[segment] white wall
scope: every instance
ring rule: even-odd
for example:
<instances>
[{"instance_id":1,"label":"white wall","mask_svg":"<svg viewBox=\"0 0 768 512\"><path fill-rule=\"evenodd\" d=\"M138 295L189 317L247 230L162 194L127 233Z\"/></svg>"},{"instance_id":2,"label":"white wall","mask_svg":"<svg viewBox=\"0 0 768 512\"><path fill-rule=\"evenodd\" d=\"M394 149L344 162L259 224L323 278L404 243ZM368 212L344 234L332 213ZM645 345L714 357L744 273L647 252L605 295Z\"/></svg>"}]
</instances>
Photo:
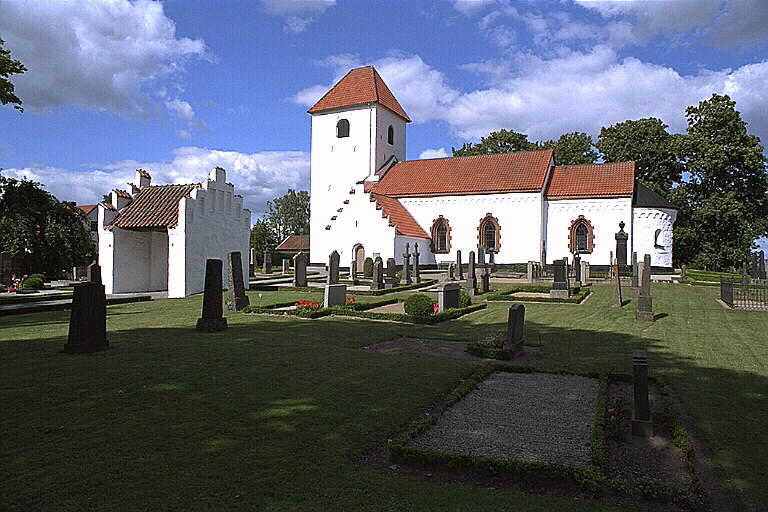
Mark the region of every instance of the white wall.
<instances>
[{"instance_id":1,"label":"white wall","mask_svg":"<svg viewBox=\"0 0 768 512\"><path fill-rule=\"evenodd\" d=\"M672 209L634 208L634 222L633 245L638 255L638 261L642 261L645 254L651 254L651 266L672 267L673 226L676 219L677 211ZM656 229L661 229L660 243L663 247L654 247L654 237Z\"/></svg>"},{"instance_id":2,"label":"white wall","mask_svg":"<svg viewBox=\"0 0 768 512\"><path fill-rule=\"evenodd\" d=\"M113 254L111 290L107 293L120 293L154 291L167 290L168 251L167 232L135 231L113 228L112 233L112 248Z\"/></svg>"},{"instance_id":3,"label":"white wall","mask_svg":"<svg viewBox=\"0 0 768 512\"><path fill-rule=\"evenodd\" d=\"M572 258L572 254L569 249L569 235L572 222L581 214L592 224L594 239L594 251L590 254L582 254L580 258L594 265L608 265L610 261L610 251L615 252L616 245L615 233L619 231L619 222L623 220L626 224L624 230L629 235L628 244L628 259L627 263L631 263L633 220L631 198L615 198L611 199L576 199L547 201L547 223L546 254L547 264L564 257Z\"/></svg>"}]
</instances>

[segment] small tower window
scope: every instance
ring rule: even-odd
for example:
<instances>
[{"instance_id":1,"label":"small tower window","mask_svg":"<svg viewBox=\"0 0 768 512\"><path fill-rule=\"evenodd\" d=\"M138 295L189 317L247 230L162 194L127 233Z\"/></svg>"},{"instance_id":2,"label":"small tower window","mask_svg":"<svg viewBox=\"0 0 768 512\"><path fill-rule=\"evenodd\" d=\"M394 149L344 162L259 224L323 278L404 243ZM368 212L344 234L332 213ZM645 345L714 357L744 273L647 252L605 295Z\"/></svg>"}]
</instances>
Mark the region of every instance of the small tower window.
<instances>
[{"instance_id":1,"label":"small tower window","mask_svg":"<svg viewBox=\"0 0 768 512\"><path fill-rule=\"evenodd\" d=\"M662 231L661 229L657 229L655 230L654 239L654 248L664 248L664 246L662 242Z\"/></svg>"},{"instance_id":2,"label":"small tower window","mask_svg":"<svg viewBox=\"0 0 768 512\"><path fill-rule=\"evenodd\" d=\"M348 119L342 119L338 121L336 126L337 138L349 137L350 127Z\"/></svg>"},{"instance_id":3,"label":"small tower window","mask_svg":"<svg viewBox=\"0 0 768 512\"><path fill-rule=\"evenodd\" d=\"M394 130L392 125L391 124L388 128L388 144L392 145L393 143L394 145Z\"/></svg>"}]
</instances>

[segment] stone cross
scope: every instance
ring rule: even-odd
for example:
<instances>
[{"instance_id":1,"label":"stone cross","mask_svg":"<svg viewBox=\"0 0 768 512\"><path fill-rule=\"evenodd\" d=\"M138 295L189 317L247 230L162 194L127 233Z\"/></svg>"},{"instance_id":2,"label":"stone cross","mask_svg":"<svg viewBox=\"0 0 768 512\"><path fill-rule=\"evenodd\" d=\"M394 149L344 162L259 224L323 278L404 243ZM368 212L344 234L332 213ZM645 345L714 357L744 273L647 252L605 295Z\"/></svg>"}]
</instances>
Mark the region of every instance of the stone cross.
<instances>
[{"instance_id":1,"label":"stone cross","mask_svg":"<svg viewBox=\"0 0 768 512\"><path fill-rule=\"evenodd\" d=\"M339 283L339 270L340 256L338 252L334 250L329 256L327 283L327 284L331 285Z\"/></svg>"},{"instance_id":2,"label":"stone cross","mask_svg":"<svg viewBox=\"0 0 768 512\"><path fill-rule=\"evenodd\" d=\"M637 349L632 352L633 373L634 403L632 419L632 434L635 436L646 437L653 437L653 425L651 415L649 399L648 372L648 361L646 351Z\"/></svg>"},{"instance_id":3,"label":"stone cross","mask_svg":"<svg viewBox=\"0 0 768 512\"><path fill-rule=\"evenodd\" d=\"M243 277L242 261L240 252L232 252L227 255L228 261L228 298L226 302L227 311L240 311L245 307L249 305L249 299L245 292Z\"/></svg>"},{"instance_id":4,"label":"stone cross","mask_svg":"<svg viewBox=\"0 0 768 512\"><path fill-rule=\"evenodd\" d=\"M560 260L555 260L553 265L554 269L554 279L552 288L550 291L550 296L558 298L569 298L570 289L567 272L567 259L562 259Z\"/></svg>"},{"instance_id":5,"label":"stone cross","mask_svg":"<svg viewBox=\"0 0 768 512\"><path fill-rule=\"evenodd\" d=\"M456 257L457 279L459 280L463 280L464 278L462 264L462 255L461 250L457 250L456 253Z\"/></svg>"},{"instance_id":6,"label":"stone cross","mask_svg":"<svg viewBox=\"0 0 768 512\"><path fill-rule=\"evenodd\" d=\"M106 301L104 284L92 282L87 282L74 285L67 344L64 345L63 353L76 354L89 353L109 349L109 344L106 333Z\"/></svg>"},{"instance_id":7,"label":"stone cross","mask_svg":"<svg viewBox=\"0 0 768 512\"><path fill-rule=\"evenodd\" d=\"M384 270L383 263L380 259L374 260L373 271L373 275L370 290L379 290L384 289Z\"/></svg>"},{"instance_id":8,"label":"stone cross","mask_svg":"<svg viewBox=\"0 0 768 512\"><path fill-rule=\"evenodd\" d=\"M102 284L101 268L96 262L92 262L87 268L88 281L93 283Z\"/></svg>"},{"instance_id":9,"label":"stone cross","mask_svg":"<svg viewBox=\"0 0 768 512\"><path fill-rule=\"evenodd\" d=\"M414 242L413 265L413 272L414 280L417 284L421 282L420 274L419 261L420 254L418 250L418 242Z\"/></svg>"},{"instance_id":10,"label":"stone cross","mask_svg":"<svg viewBox=\"0 0 768 512\"><path fill-rule=\"evenodd\" d=\"M478 293L484 294L490 292L490 273L489 268L486 264L483 268L480 281L480 292Z\"/></svg>"},{"instance_id":11,"label":"stone cross","mask_svg":"<svg viewBox=\"0 0 768 512\"><path fill-rule=\"evenodd\" d=\"M645 254L644 261L641 269L640 280L640 287L636 311L636 319L644 321L654 321L654 317L653 310L651 292L651 258L650 254Z\"/></svg>"},{"instance_id":12,"label":"stone cross","mask_svg":"<svg viewBox=\"0 0 768 512\"><path fill-rule=\"evenodd\" d=\"M410 270L410 244L406 242L405 249L403 255L403 279L405 280L405 284L408 285L412 284Z\"/></svg>"},{"instance_id":13,"label":"stone cross","mask_svg":"<svg viewBox=\"0 0 768 512\"><path fill-rule=\"evenodd\" d=\"M438 288L438 307L440 312L444 311L450 308L460 308L460 292L461 286L457 283L445 283Z\"/></svg>"},{"instance_id":14,"label":"stone cross","mask_svg":"<svg viewBox=\"0 0 768 512\"><path fill-rule=\"evenodd\" d=\"M263 266L262 273L267 274L272 274L272 255L270 251L266 250L264 251Z\"/></svg>"},{"instance_id":15,"label":"stone cross","mask_svg":"<svg viewBox=\"0 0 768 512\"><path fill-rule=\"evenodd\" d=\"M284 274L288 274L290 270L290 260L286 258L282 258L282 273Z\"/></svg>"},{"instance_id":16,"label":"stone cross","mask_svg":"<svg viewBox=\"0 0 768 512\"><path fill-rule=\"evenodd\" d=\"M620 266L625 266L627 263L627 248L628 234L624 231L625 223L622 221L619 222L620 231L615 234L616 246L616 258Z\"/></svg>"},{"instance_id":17,"label":"stone cross","mask_svg":"<svg viewBox=\"0 0 768 512\"><path fill-rule=\"evenodd\" d=\"M617 258L613 263L614 271L614 277L616 289L615 304L618 307L623 307L623 299L622 294L621 281L619 269L619 263Z\"/></svg>"},{"instance_id":18,"label":"stone cross","mask_svg":"<svg viewBox=\"0 0 768 512\"><path fill-rule=\"evenodd\" d=\"M630 291L632 296L637 296L639 292L639 268L637 258L637 252L633 251L632 256L632 266L631 287Z\"/></svg>"},{"instance_id":19,"label":"stone cross","mask_svg":"<svg viewBox=\"0 0 768 512\"><path fill-rule=\"evenodd\" d=\"M202 317L198 319L196 327L197 331L210 332L215 332L227 329L227 320L223 317L222 302L222 261L215 259L208 259L206 263L206 268L202 312Z\"/></svg>"},{"instance_id":20,"label":"stone cross","mask_svg":"<svg viewBox=\"0 0 768 512\"><path fill-rule=\"evenodd\" d=\"M398 284L398 280L396 276L397 269L396 268L396 260L393 258L387 258L386 274L385 283L385 288L395 288Z\"/></svg>"},{"instance_id":21,"label":"stone cross","mask_svg":"<svg viewBox=\"0 0 768 512\"><path fill-rule=\"evenodd\" d=\"M305 253L299 252L293 257L294 265L293 286L303 288L307 287L307 257Z\"/></svg>"},{"instance_id":22,"label":"stone cross","mask_svg":"<svg viewBox=\"0 0 768 512\"><path fill-rule=\"evenodd\" d=\"M509 309L506 337L504 345L504 348L511 352L512 356L518 356L523 352L524 338L524 327L525 307L520 304L514 304Z\"/></svg>"},{"instance_id":23,"label":"stone cross","mask_svg":"<svg viewBox=\"0 0 768 512\"><path fill-rule=\"evenodd\" d=\"M466 292L471 296L475 296L477 293L478 286L476 274L475 270L475 255L474 251L470 251L469 256L468 270L466 284Z\"/></svg>"}]
</instances>

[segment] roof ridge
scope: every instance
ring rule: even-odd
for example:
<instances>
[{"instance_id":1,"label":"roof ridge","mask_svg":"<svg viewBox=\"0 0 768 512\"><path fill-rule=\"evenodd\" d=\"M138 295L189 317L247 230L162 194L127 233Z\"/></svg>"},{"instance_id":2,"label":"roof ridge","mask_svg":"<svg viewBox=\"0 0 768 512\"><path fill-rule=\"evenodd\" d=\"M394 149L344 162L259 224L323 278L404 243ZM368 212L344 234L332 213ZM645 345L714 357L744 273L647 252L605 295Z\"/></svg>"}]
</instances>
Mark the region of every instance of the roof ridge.
<instances>
[{"instance_id":1,"label":"roof ridge","mask_svg":"<svg viewBox=\"0 0 768 512\"><path fill-rule=\"evenodd\" d=\"M482 157L495 156L507 155L514 154L531 153L540 152L553 152L553 149L537 149L535 150L525 150L513 151L501 153L490 153L474 155L469 155L449 156L433 158L422 159L404 160L397 163L429 161L453 159L462 159Z\"/></svg>"}]
</instances>

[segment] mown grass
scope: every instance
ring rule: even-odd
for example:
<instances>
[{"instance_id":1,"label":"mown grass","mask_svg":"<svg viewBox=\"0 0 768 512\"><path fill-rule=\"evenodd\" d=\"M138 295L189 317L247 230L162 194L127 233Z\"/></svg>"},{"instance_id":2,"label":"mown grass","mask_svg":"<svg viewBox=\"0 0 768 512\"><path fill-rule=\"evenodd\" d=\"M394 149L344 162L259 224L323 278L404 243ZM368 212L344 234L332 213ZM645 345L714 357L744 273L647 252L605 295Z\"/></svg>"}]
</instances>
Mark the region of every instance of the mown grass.
<instances>
[{"instance_id":1,"label":"mown grass","mask_svg":"<svg viewBox=\"0 0 768 512\"><path fill-rule=\"evenodd\" d=\"M227 313L230 328L223 333L203 334L192 329L202 306L200 296L181 300L165 300L109 307L110 351L84 356L60 355L67 334L68 311L0 317L0 403L4 404L0 424L0 510L86 509L165 510L613 510L604 503L511 493L409 477L360 465L359 456L387 438L472 372L472 365L450 361L428 360L360 351L358 347L404 335L470 341L504 327L508 304L490 304L485 310L435 326L411 326L335 317L312 320ZM768 444L762 433L768 414L768 314L724 310L715 302L716 290L678 285L653 285L656 322L649 324L634 321L634 304L615 309L612 286L594 286L591 299L582 305L526 304L527 342L541 345L537 367L582 372L630 372L632 348L648 349L652 375L663 375L690 414L727 476L727 482L753 511L768 508L768 476L764 467ZM294 300L322 300L321 292L249 292L252 305L265 305ZM357 301L381 300L359 295Z\"/></svg>"}]
</instances>

